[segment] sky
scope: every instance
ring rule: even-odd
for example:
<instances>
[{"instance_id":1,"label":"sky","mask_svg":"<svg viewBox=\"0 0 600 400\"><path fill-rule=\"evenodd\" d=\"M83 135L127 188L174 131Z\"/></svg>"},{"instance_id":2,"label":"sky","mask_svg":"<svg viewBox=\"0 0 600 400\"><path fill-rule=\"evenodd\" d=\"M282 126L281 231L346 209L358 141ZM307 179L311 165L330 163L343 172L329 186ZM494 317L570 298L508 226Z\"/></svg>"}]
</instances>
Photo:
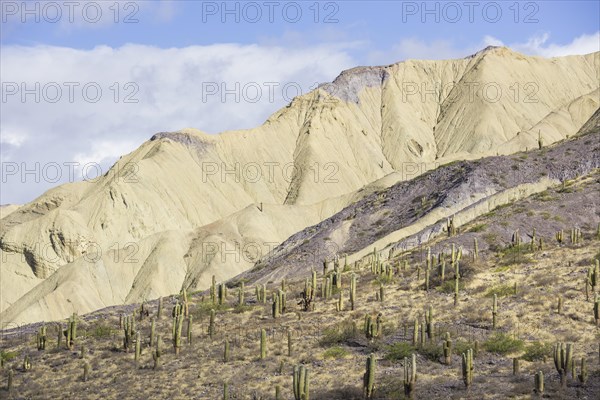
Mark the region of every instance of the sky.
<instances>
[{"instance_id":1,"label":"sky","mask_svg":"<svg viewBox=\"0 0 600 400\"><path fill-rule=\"evenodd\" d=\"M94 178L104 173L121 156L132 151L157 132L193 127L212 134L226 130L252 128L264 122L270 114L289 103L295 96L309 92L319 84L332 81L342 70L361 65L386 65L408 59L442 59L466 57L490 45L505 45L524 54L551 57L600 51L600 2L596 1L312 1L66 1L1 1L0 57L0 145L1 179L0 204L24 204L61 183Z\"/></svg>"}]
</instances>

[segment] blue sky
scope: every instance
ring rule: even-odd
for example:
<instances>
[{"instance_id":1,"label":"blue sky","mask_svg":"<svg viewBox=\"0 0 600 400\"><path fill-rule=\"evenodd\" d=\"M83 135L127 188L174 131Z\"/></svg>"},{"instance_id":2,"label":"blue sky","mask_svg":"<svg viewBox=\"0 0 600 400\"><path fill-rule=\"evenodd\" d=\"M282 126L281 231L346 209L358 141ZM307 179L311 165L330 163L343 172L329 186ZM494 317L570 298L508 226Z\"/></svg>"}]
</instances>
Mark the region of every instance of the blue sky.
<instances>
[{"instance_id":1,"label":"blue sky","mask_svg":"<svg viewBox=\"0 0 600 400\"><path fill-rule=\"evenodd\" d=\"M489 45L506 45L525 54L550 57L599 51L600 44L600 1L491 2L313 1L284 2L128 1L26 1L3 1L0 42L2 91L0 131L2 174L1 204L27 202L59 183L91 177L83 172L85 164L97 164L103 172L122 154L132 151L156 132L194 126L209 133L256 126L298 94L306 93L320 83L331 81L343 70L358 65L388 64L407 59L439 59L465 57ZM89 86L102 92L96 100L81 90ZM58 180L44 166L62 166ZM77 163L74 174L68 174L65 164ZM259 88L256 97L245 91ZM25 95L22 88L39 93ZM240 96L225 94L235 90Z\"/></svg>"}]
</instances>

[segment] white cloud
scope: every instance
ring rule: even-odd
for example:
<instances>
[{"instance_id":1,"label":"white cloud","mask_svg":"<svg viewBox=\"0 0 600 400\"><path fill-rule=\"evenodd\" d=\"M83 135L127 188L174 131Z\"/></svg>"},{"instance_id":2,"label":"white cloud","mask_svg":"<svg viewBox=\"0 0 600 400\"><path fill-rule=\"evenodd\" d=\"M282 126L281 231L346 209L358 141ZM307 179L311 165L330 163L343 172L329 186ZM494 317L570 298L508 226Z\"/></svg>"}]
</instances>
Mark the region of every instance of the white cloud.
<instances>
[{"instance_id":1,"label":"white cloud","mask_svg":"<svg viewBox=\"0 0 600 400\"><path fill-rule=\"evenodd\" d=\"M593 34L584 34L576 38L571 42L563 45L549 42L551 36L548 32L529 37L525 42L507 43L498 38L488 35L484 36L478 43L465 47L457 45L454 41L442 39L428 42L415 37L401 39L389 52L377 51L371 52L368 57L369 61L374 64L385 64L390 62L390 57L398 61L409 59L434 59L432 60L459 58L468 56L488 46L506 46L516 51L529 55L534 55L548 57L585 54L600 51L600 31Z\"/></svg>"},{"instance_id":2,"label":"white cloud","mask_svg":"<svg viewBox=\"0 0 600 400\"><path fill-rule=\"evenodd\" d=\"M549 43L551 35L547 32L530 37L525 43L513 43L507 45L515 50L528 55L537 55L547 57L554 57L570 55L582 55L600 51L600 31L592 34L584 34L576 38L569 43L563 44ZM489 38L503 45L501 41L490 36Z\"/></svg>"},{"instance_id":3,"label":"white cloud","mask_svg":"<svg viewBox=\"0 0 600 400\"><path fill-rule=\"evenodd\" d=\"M30 165L37 162L44 163L92 162L104 165L133 150L154 133L192 126L211 133L229 129L247 128L259 125L271 114L289 102L294 95L310 91L316 84L333 80L341 70L357 65L345 47L337 45L326 45L286 48L282 46L219 44L215 45L163 49L150 46L128 45L117 48L102 46L89 50L44 46L27 47L7 46L2 48L1 65L4 85L13 82L19 88L16 94L8 95L2 106L2 159ZM24 203L57 184L41 181L37 185L30 175L24 184L18 175L3 183L0 203ZM103 94L97 102L92 102L99 87ZM22 97L22 88L35 91ZM53 103L59 89L62 95ZM207 89L216 89L217 93L211 94ZM236 92L226 94L223 89Z\"/></svg>"}]
</instances>

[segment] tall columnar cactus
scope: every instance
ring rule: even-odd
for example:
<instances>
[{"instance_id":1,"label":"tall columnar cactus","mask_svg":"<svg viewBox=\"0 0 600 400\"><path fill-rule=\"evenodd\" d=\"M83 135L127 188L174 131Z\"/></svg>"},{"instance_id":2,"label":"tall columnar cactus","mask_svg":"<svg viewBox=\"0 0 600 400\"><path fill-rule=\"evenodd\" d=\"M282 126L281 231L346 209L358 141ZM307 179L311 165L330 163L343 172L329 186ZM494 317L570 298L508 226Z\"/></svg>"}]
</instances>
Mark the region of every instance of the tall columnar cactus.
<instances>
[{"instance_id":1,"label":"tall columnar cactus","mask_svg":"<svg viewBox=\"0 0 600 400\"><path fill-rule=\"evenodd\" d=\"M540 151L543 147L543 140L541 134L541 133L542 132L538 131L538 148Z\"/></svg>"},{"instance_id":2,"label":"tall columnar cactus","mask_svg":"<svg viewBox=\"0 0 600 400\"><path fill-rule=\"evenodd\" d=\"M383 285L384 284L380 284L379 291L379 299L381 303L385 302L385 289Z\"/></svg>"},{"instance_id":3,"label":"tall columnar cactus","mask_svg":"<svg viewBox=\"0 0 600 400\"><path fill-rule=\"evenodd\" d=\"M454 296L454 306L457 306L458 302L459 292L459 275L455 275L455 279Z\"/></svg>"},{"instance_id":4,"label":"tall columnar cactus","mask_svg":"<svg viewBox=\"0 0 600 400\"><path fill-rule=\"evenodd\" d=\"M519 229L516 229L513 233L511 241L513 247L519 247L521 244L521 238L520 234Z\"/></svg>"},{"instance_id":5,"label":"tall columnar cactus","mask_svg":"<svg viewBox=\"0 0 600 400\"><path fill-rule=\"evenodd\" d=\"M266 333L265 329L261 329L260 348L260 359L262 360L266 358L267 350L267 340Z\"/></svg>"},{"instance_id":6,"label":"tall columnar cactus","mask_svg":"<svg viewBox=\"0 0 600 400\"><path fill-rule=\"evenodd\" d=\"M495 293L493 296L492 316L492 329L496 330L497 322L498 307L497 300L497 296Z\"/></svg>"},{"instance_id":7,"label":"tall columnar cactus","mask_svg":"<svg viewBox=\"0 0 600 400\"><path fill-rule=\"evenodd\" d=\"M157 337L156 344L156 348L152 353L154 364L153 368L156 370L156 369L160 368L160 358L162 353L161 342L161 337L159 334Z\"/></svg>"},{"instance_id":8,"label":"tall columnar cactus","mask_svg":"<svg viewBox=\"0 0 600 400\"><path fill-rule=\"evenodd\" d=\"M451 217L447 219L447 231L448 237L454 236L456 233L456 229L454 223L454 217Z\"/></svg>"},{"instance_id":9,"label":"tall columnar cactus","mask_svg":"<svg viewBox=\"0 0 600 400\"><path fill-rule=\"evenodd\" d=\"M544 390L544 375L542 371L540 371L535 374L535 389L536 393L541 396L543 394Z\"/></svg>"},{"instance_id":10,"label":"tall columnar cactus","mask_svg":"<svg viewBox=\"0 0 600 400\"><path fill-rule=\"evenodd\" d=\"M375 383L375 375L376 361L375 356L376 355L372 354L368 356L366 363L366 370L363 376L363 384L365 396L368 400L373 398Z\"/></svg>"},{"instance_id":11,"label":"tall columnar cactus","mask_svg":"<svg viewBox=\"0 0 600 400\"><path fill-rule=\"evenodd\" d=\"M292 335L291 330L288 329L287 334L287 341L288 353L288 357L291 357L292 355Z\"/></svg>"},{"instance_id":12,"label":"tall columnar cactus","mask_svg":"<svg viewBox=\"0 0 600 400\"><path fill-rule=\"evenodd\" d=\"M124 337L123 346L125 351L128 352L130 351L133 344L134 327L135 323L135 319L132 315L124 317L124 324L123 328L124 332Z\"/></svg>"},{"instance_id":13,"label":"tall columnar cactus","mask_svg":"<svg viewBox=\"0 0 600 400\"><path fill-rule=\"evenodd\" d=\"M555 235L556 239L559 244L562 244L563 242L564 233L563 230L558 230Z\"/></svg>"},{"instance_id":14,"label":"tall columnar cactus","mask_svg":"<svg viewBox=\"0 0 600 400\"><path fill-rule=\"evenodd\" d=\"M557 299L557 314L561 315L562 314L563 306L563 298L560 294Z\"/></svg>"},{"instance_id":15,"label":"tall columnar cactus","mask_svg":"<svg viewBox=\"0 0 600 400\"><path fill-rule=\"evenodd\" d=\"M187 336L187 340L188 344L192 344L193 335L192 332L193 322L193 318L191 314L187 319L187 332L186 330Z\"/></svg>"},{"instance_id":16,"label":"tall columnar cactus","mask_svg":"<svg viewBox=\"0 0 600 400\"><path fill-rule=\"evenodd\" d=\"M430 270L428 267L425 272L425 282L424 287L426 291L429 291L430 279Z\"/></svg>"},{"instance_id":17,"label":"tall columnar cactus","mask_svg":"<svg viewBox=\"0 0 600 400\"><path fill-rule=\"evenodd\" d=\"M445 279L445 272L446 262L445 257L442 256L441 261L439 265L439 274L441 283L444 283Z\"/></svg>"},{"instance_id":18,"label":"tall columnar cactus","mask_svg":"<svg viewBox=\"0 0 600 400\"><path fill-rule=\"evenodd\" d=\"M47 338L47 330L46 325L44 325L38 330L37 337L37 347L39 351L45 350L46 346Z\"/></svg>"},{"instance_id":19,"label":"tall columnar cactus","mask_svg":"<svg viewBox=\"0 0 600 400\"><path fill-rule=\"evenodd\" d=\"M151 322L150 341L150 346L151 348L154 347L156 336L155 329L156 331L156 318L152 318Z\"/></svg>"},{"instance_id":20,"label":"tall columnar cactus","mask_svg":"<svg viewBox=\"0 0 600 400\"><path fill-rule=\"evenodd\" d=\"M477 238L474 238L474 244L473 259L476 260L478 259L479 253L478 241Z\"/></svg>"},{"instance_id":21,"label":"tall columnar cactus","mask_svg":"<svg viewBox=\"0 0 600 400\"><path fill-rule=\"evenodd\" d=\"M473 350L468 348L467 352L462 354L462 375L464 384L468 389L471 385L473 380Z\"/></svg>"},{"instance_id":22,"label":"tall columnar cactus","mask_svg":"<svg viewBox=\"0 0 600 400\"><path fill-rule=\"evenodd\" d=\"M350 287L350 296L351 310L353 310L353 312L355 308L356 294L356 276L353 272L351 276Z\"/></svg>"},{"instance_id":23,"label":"tall columnar cactus","mask_svg":"<svg viewBox=\"0 0 600 400\"><path fill-rule=\"evenodd\" d=\"M433 308L430 304L428 311L427 309L425 313L426 328L427 338L430 340L432 340L434 336L434 323L433 312Z\"/></svg>"},{"instance_id":24,"label":"tall columnar cactus","mask_svg":"<svg viewBox=\"0 0 600 400\"><path fill-rule=\"evenodd\" d=\"M238 306L242 307L245 303L244 294L245 288L243 280L240 284L238 291Z\"/></svg>"},{"instance_id":25,"label":"tall columnar cactus","mask_svg":"<svg viewBox=\"0 0 600 400\"><path fill-rule=\"evenodd\" d=\"M309 370L302 365L298 365L293 367L293 391L295 400L309 400L310 384L309 374Z\"/></svg>"},{"instance_id":26,"label":"tall columnar cactus","mask_svg":"<svg viewBox=\"0 0 600 400\"><path fill-rule=\"evenodd\" d=\"M452 361L452 341L449 332L446 332L444 338L443 345L444 363L447 365L451 365Z\"/></svg>"},{"instance_id":27,"label":"tall columnar cactus","mask_svg":"<svg viewBox=\"0 0 600 400\"><path fill-rule=\"evenodd\" d=\"M417 373L416 356L413 352L412 357L412 361L411 359L410 363L407 357L404 358L404 390L405 394L409 399L413 399L413 393L415 388L417 377Z\"/></svg>"},{"instance_id":28,"label":"tall columnar cactus","mask_svg":"<svg viewBox=\"0 0 600 400\"><path fill-rule=\"evenodd\" d=\"M14 374L12 369L13 368L9 369L8 374L6 390L10 393L12 391L13 383L13 376Z\"/></svg>"},{"instance_id":29,"label":"tall columnar cactus","mask_svg":"<svg viewBox=\"0 0 600 400\"><path fill-rule=\"evenodd\" d=\"M214 275L212 275L212 282L210 290L210 294L211 300L213 304L217 304L217 297L216 280L216 276Z\"/></svg>"},{"instance_id":30,"label":"tall columnar cactus","mask_svg":"<svg viewBox=\"0 0 600 400\"><path fill-rule=\"evenodd\" d=\"M566 386L566 379L569 368L572 362L573 349L573 345L569 343L565 345L564 343L556 343L553 356L555 367L560 376L561 386Z\"/></svg>"},{"instance_id":31,"label":"tall columnar cactus","mask_svg":"<svg viewBox=\"0 0 600 400\"><path fill-rule=\"evenodd\" d=\"M218 285L218 303L219 305L223 305L225 303L227 295L226 291L226 287L224 283L222 283Z\"/></svg>"},{"instance_id":32,"label":"tall columnar cactus","mask_svg":"<svg viewBox=\"0 0 600 400\"><path fill-rule=\"evenodd\" d=\"M183 315L179 315L173 318L173 339L172 337L174 349L176 355L179 354L181 346L181 337L184 318Z\"/></svg>"},{"instance_id":33,"label":"tall columnar cactus","mask_svg":"<svg viewBox=\"0 0 600 400\"><path fill-rule=\"evenodd\" d=\"M595 301L594 304L593 310L594 312L594 317L596 325L596 326L600 326L600 296L597 296Z\"/></svg>"},{"instance_id":34,"label":"tall columnar cactus","mask_svg":"<svg viewBox=\"0 0 600 400\"><path fill-rule=\"evenodd\" d=\"M418 344L419 328L419 323L417 319L415 319L414 324L413 331L412 344L415 348Z\"/></svg>"},{"instance_id":35,"label":"tall columnar cactus","mask_svg":"<svg viewBox=\"0 0 600 400\"><path fill-rule=\"evenodd\" d=\"M338 311L342 311L344 310L343 293L341 290L339 293L338 302L336 306L337 310Z\"/></svg>"},{"instance_id":36,"label":"tall columnar cactus","mask_svg":"<svg viewBox=\"0 0 600 400\"><path fill-rule=\"evenodd\" d=\"M313 294L317 293L317 274L315 270L313 269L311 272L311 293L313 293Z\"/></svg>"},{"instance_id":37,"label":"tall columnar cactus","mask_svg":"<svg viewBox=\"0 0 600 400\"><path fill-rule=\"evenodd\" d=\"M68 349L72 350L76 340L77 334L77 314L73 313L71 317L69 319L67 330L65 331L66 343Z\"/></svg>"},{"instance_id":38,"label":"tall columnar cactus","mask_svg":"<svg viewBox=\"0 0 600 400\"><path fill-rule=\"evenodd\" d=\"M24 358L23 364L22 366L24 371L28 371L31 370L32 367L29 355L26 355Z\"/></svg>"},{"instance_id":39,"label":"tall columnar cactus","mask_svg":"<svg viewBox=\"0 0 600 400\"><path fill-rule=\"evenodd\" d=\"M229 400L230 398L229 394L229 390L228 383L227 382L223 382L223 400Z\"/></svg>"},{"instance_id":40,"label":"tall columnar cactus","mask_svg":"<svg viewBox=\"0 0 600 400\"><path fill-rule=\"evenodd\" d=\"M163 307L163 299L161 296L158 300L157 318L160 319L162 317Z\"/></svg>"},{"instance_id":41,"label":"tall columnar cactus","mask_svg":"<svg viewBox=\"0 0 600 400\"><path fill-rule=\"evenodd\" d=\"M89 378L90 365L88 361L86 359L83 364L83 373L82 380L85 382L87 382Z\"/></svg>"},{"instance_id":42,"label":"tall columnar cactus","mask_svg":"<svg viewBox=\"0 0 600 400\"><path fill-rule=\"evenodd\" d=\"M520 362L519 358L513 358L513 375L518 375L520 371Z\"/></svg>"},{"instance_id":43,"label":"tall columnar cactus","mask_svg":"<svg viewBox=\"0 0 600 400\"><path fill-rule=\"evenodd\" d=\"M580 369L580 373L578 376L579 381L583 384L585 384L587 380L588 376L588 371L587 369L585 357L582 357L581 360Z\"/></svg>"},{"instance_id":44,"label":"tall columnar cactus","mask_svg":"<svg viewBox=\"0 0 600 400\"><path fill-rule=\"evenodd\" d=\"M208 334L211 339L213 338L215 331L215 310L213 309L211 309L210 314L208 332Z\"/></svg>"},{"instance_id":45,"label":"tall columnar cactus","mask_svg":"<svg viewBox=\"0 0 600 400\"><path fill-rule=\"evenodd\" d=\"M138 363L141 355L141 336L139 330L136 334L135 345L135 352L134 359L136 364Z\"/></svg>"}]
</instances>

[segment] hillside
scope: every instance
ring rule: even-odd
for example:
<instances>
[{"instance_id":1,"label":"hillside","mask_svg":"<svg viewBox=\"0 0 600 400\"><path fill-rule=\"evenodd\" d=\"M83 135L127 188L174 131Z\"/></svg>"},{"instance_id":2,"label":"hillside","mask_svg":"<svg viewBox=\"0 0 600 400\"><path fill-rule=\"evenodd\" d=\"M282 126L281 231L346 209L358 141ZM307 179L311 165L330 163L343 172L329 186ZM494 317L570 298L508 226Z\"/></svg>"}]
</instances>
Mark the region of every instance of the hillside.
<instances>
[{"instance_id":1,"label":"hillside","mask_svg":"<svg viewBox=\"0 0 600 400\"><path fill-rule=\"evenodd\" d=\"M293 368L300 365L308 368L310 399L363 399L364 375L369 355L375 359L372 399L404 399L405 363L415 354L417 378L411 395L418 399L527 399L541 395L535 392L534 373L544 372L543 398L558 399L572 398L591 399L600 397L600 370L598 366L598 336L592 301L598 289L585 284L586 277L600 258L600 238L597 194L600 190L600 174L595 170L493 210L467 223L456 225L457 233L422 242L422 248L394 252L389 259L384 251L379 259L371 253L345 266L341 259L339 268L340 286L323 297L321 287L337 273L331 263L325 276L322 267L316 270L316 295L308 312L298 303L307 284L312 287L310 271L282 283L266 281L266 301L257 298L254 286L229 283L228 294L213 303L210 291L190 294L186 303L184 294L162 298L162 316L157 317L158 302L112 307L77 318L77 336L68 350L63 335L57 347L56 324L47 324L46 350L37 350L35 336L42 324L30 325L5 331L0 346L4 362L2 398L52 398L109 399L124 398L223 399L224 383L231 398L246 399L270 398L293 399ZM557 342L572 345L573 372L566 373L563 386L553 360L553 349ZM134 347L124 350L124 328L119 326L130 314L136 319L141 353L136 361ZM173 333L172 308L184 301L191 317L184 317L178 355L171 340ZM461 367L461 356L474 348L472 380L466 386ZM286 294L284 313L273 318L272 296L282 287ZM370 315L374 324L379 313L381 326L370 338L364 331L365 317ZM157 339L163 345L157 368L153 359ZM354 308L349 298L352 275L356 281ZM443 348L447 331L452 344L446 359ZM566 226L563 240L558 242L556 226ZM460 254L458 282L452 258ZM265 329L265 354L261 357L260 336ZM211 309L215 311L212 335L210 329ZM571 229L580 228L581 234L571 236ZM582 374L581 359L585 359L586 373ZM6 390L9 374L12 378L10 391ZM224 351L226 342L230 344L226 360ZM26 356L31 368L22 368ZM492 314L495 295L497 302L496 314ZM440 274L445 264L445 280ZM480 247L474 252L475 239ZM60 321L63 330L67 321ZM419 333L414 335L415 322Z\"/></svg>"},{"instance_id":2,"label":"hillside","mask_svg":"<svg viewBox=\"0 0 600 400\"><path fill-rule=\"evenodd\" d=\"M361 67L345 71L331 83L297 98L257 128L211 135L192 129L155 134L132 153L123 156L100 180L67 184L51 190L0 219L0 254L2 258L0 290L0 324L30 322L62 318L75 311L84 313L112 305L137 302L179 292L184 287L191 291L208 288L213 275L223 281L250 269L254 263L291 236L334 215L374 191L405 181L445 163L512 153L537 148L539 137L545 146L574 135L599 108L600 53L556 58L527 57L506 48L488 48L468 58L443 61L409 60L384 67ZM222 257L229 248L238 256Z\"/></svg>"}]
</instances>

